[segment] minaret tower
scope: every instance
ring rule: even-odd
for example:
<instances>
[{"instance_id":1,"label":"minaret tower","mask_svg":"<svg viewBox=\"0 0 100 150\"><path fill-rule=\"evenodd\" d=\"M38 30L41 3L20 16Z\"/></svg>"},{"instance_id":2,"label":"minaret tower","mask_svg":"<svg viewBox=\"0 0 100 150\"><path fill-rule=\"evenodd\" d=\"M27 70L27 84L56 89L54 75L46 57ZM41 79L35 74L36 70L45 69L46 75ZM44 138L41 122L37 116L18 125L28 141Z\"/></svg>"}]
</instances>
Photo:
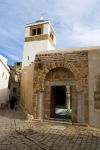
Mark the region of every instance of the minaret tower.
<instances>
[{"instance_id":1,"label":"minaret tower","mask_svg":"<svg viewBox=\"0 0 100 150\"><path fill-rule=\"evenodd\" d=\"M42 19L44 18L39 18L41 19L39 20L34 23L28 24L26 25L25 36L24 47L23 56L23 60L22 67L29 66L33 61L34 63L35 56L37 52L45 50L54 50L55 48L56 41L56 37L55 32L52 26L51 25L50 21L46 20Z\"/></svg>"}]
</instances>

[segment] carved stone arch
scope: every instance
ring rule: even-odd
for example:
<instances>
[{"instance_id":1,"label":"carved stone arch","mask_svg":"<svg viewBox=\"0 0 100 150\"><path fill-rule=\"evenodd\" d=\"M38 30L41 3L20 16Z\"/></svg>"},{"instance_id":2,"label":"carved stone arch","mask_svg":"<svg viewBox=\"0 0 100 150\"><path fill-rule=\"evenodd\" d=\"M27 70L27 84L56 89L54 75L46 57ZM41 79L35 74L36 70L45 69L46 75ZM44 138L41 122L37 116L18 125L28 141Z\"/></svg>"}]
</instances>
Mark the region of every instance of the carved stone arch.
<instances>
[{"instance_id":1,"label":"carved stone arch","mask_svg":"<svg viewBox=\"0 0 100 150\"><path fill-rule=\"evenodd\" d=\"M42 89L44 89L44 83L47 73L48 73L52 70L56 68L61 67L67 69L73 73L77 82L78 80L80 83L80 80L82 76L82 75L79 71L75 66L74 64L70 63L55 62L50 62L52 63L46 64L44 65L42 69L40 74L42 75L40 76L39 77L41 82L40 87ZM78 85L80 85L79 82Z\"/></svg>"},{"instance_id":2,"label":"carved stone arch","mask_svg":"<svg viewBox=\"0 0 100 150\"><path fill-rule=\"evenodd\" d=\"M58 62L54 62L52 63L48 64L50 65L45 65L44 67L45 69L41 72L43 72L43 75L44 73L46 77L46 75L50 70L60 67L70 70L75 76L76 81L77 80L80 79L82 75L81 74L77 68L75 67L76 66L71 63L66 63ZM46 73L44 70L46 69Z\"/></svg>"}]
</instances>

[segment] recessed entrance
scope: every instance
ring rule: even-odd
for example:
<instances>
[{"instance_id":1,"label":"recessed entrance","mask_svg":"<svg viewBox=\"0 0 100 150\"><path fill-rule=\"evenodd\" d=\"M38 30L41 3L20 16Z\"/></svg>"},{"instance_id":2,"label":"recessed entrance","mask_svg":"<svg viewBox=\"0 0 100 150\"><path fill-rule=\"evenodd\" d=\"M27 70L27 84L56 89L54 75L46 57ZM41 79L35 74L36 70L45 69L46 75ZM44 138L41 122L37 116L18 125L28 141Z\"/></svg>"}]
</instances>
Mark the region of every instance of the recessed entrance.
<instances>
[{"instance_id":1,"label":"recessed entrance","mask_svg":"<svg viewBox=\"0 0 100 150\"><path fill-rule=\"evenodd\" d=\"M50 108L51 106L50 111L51 109L50 114L51 112L50 117L52 118L67 119L71 119L72 113L71 104L72 106L71 101L71 99L70 94L71 96L70 91L70 86L51 86L51 104Z\"/></svg>"}]
</instances>

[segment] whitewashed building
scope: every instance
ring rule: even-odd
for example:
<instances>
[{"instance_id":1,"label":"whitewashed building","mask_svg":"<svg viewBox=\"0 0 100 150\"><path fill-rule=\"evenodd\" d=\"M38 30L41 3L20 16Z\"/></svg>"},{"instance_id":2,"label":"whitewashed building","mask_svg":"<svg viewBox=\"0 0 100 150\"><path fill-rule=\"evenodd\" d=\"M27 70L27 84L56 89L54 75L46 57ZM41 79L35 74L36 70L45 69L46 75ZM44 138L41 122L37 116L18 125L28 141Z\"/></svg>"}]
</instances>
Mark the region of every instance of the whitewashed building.
<instances>
[{"instance_id":1,"label":"whitewashed building","mask_svg":"<svg viewBox=\"0 0 100 150\"><path fill-rule=\"evenodd\" d=\"M39 18L41 19L39 20L34 23L27 24L25 30L25 39L24 43L23 60L22 67L25 68L23 67L28 66L33 62L34 62L36 53L44 50L48 51L46 50L55 50L56 40L56 35L54 30L49 20L44 20L43 18Z\"/></svg>"},{"instance_id":2,"label":"whitewashed building","mask_svg":"<svg viewBox=\"0 0 100 150\"><path fill-rule=\"evenodd\" d=\"M9 93L8 84L9 80L10 70L7 64L7 59L1 55L0 56L0 107L3 107L9 99Z\"/></svg>"}]
</instances>

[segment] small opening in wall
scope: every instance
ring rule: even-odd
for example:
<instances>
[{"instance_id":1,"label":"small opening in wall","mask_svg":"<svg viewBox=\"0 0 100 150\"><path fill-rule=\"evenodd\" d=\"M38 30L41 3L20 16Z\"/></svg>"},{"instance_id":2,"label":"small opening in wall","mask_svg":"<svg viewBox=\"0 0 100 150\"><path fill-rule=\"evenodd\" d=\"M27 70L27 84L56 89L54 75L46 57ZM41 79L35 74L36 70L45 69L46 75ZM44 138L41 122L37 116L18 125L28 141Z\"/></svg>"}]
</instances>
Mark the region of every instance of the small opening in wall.
<instances>
[{"instance_id":1,"label":"small opening in wall","mask_svg":"<svg viewBox=\"0 0 100 150\"><path fill-rule=\"evenodd\" d=\"M32 35L36 35L36 29L33 29L32 31Z\"/></svg>"},{"instance_id":2,"label":"small opening in wall","mask_svg":"<svg viewBox=\"0 0 100 150\"><path fill-rule=\"evenodd\" d=\"M4 76L4 71L2 74L2 79Z\"/></svg>"},{"instance_id":3,"label":"small opening in wall","mask_svg":"<svg viewBox=\"0 0 100 150\"><path fill-rule=\"evenodd\" d=\"M41 33L41 28L37 28L37 35L40 35Z\"/></svg>"},{"instance_id":4,"label":"small opening in wall","mask_svg":"<svg viewBox=\"0 0 100 150\"><path fill-rule=\"evenodd\" d=\"M17 62L17 66L20 66L20 62Z\"/></svg>"},{"instance_id":5,"label":"small opening in wall","mask_svg":"<svg viewBox=\"0 0 100 150\"><path fill-rule=\"evenodd\" d=\"M29 57L28 55L28 59L29 61Z\"/></svg>"},{"instance_id":6,"label":"small opening in wall","mask_svg":"<svg viewBox=\"0 0 100 150\"><path fill-rule=\"evenodd\" d=\"M53 41L53 37L54 38L52 33L50 33L50 36Z\"/></svg>"},{"instance_id":7,"label":"small opening in wall","mask_svg":"<svg viewBox=\"0 0 100 150\"><path fill-rule=\"evenodd\" d=\"M16 93L16 88L13 88L13 92Z\"/></svg>"}]
</instances>

